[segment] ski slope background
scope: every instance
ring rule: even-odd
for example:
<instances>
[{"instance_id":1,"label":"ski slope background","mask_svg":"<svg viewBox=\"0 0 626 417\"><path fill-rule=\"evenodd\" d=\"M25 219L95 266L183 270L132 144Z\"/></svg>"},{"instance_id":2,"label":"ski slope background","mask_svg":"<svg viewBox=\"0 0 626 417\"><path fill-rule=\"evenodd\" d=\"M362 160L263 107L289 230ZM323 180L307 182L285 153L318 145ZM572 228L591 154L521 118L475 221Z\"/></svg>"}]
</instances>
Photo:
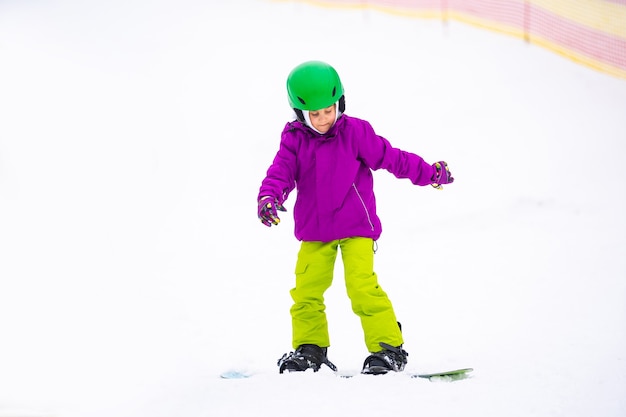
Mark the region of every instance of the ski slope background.
<instances>
[{"instance_id":1,"label":"ski slope background","mask_svg":"<svg viewBox=\"0 0 626 417\"><path fill-rule=\"evenodd\" d=\"M7 0L0 3L0 417L319 416L427 415L432 416L622 416L626 414L626 83L515 39L452 22L414 20L370 11L321 9L301 4L259 1L211 2L188 0L86 2L74 0L24 2ZM292 115L286 100L284 80L293 66L310 59L326 60L337 68L345 85L348 114L369 120L380 135L431 162L446 159L457 181L442 191L417 187L384 171L374 174L383 229L375 267L402 323L411 371L427 372L474 366L474 378L453 383L431 383L402 376L337 378L329 371L278 376L275 362L290 346L289 294L298 247L289 211L277 228L266 229L256 218L256 191L278 147L280 131ZM358 318L351 313L338 261L335 284L326 295L332 342L328 357L342 370L359 370L366 355ZM221 380L218 374L234 368L256 374L246 380Z\"/></svg>"}]
</instances>

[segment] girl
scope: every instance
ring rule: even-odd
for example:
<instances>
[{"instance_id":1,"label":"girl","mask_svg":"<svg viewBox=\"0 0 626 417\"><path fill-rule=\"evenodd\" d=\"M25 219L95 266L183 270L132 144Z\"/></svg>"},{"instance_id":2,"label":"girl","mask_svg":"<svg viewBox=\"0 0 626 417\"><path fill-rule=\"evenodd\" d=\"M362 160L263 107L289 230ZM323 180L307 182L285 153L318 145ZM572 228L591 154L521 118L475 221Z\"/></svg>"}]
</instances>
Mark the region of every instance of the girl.
<instances>
[{"instance_id":1,"label":"girl","mask_svg":"<svg viewBox=\"0 0 626 417\"><path fill-rule=\"evenodd\" d=\"M385 169L399 178L408 178L415 185L432 185L437 187L454 181L444 161L430 165L419 156L393 147L385 138L378 136L368 122L346 115L344 91L340 78L334 68L324 62L310 61L295 67L287 78L288 100L298 120L287 123L282 133L280 147L262 183L258 197L258 215L262 223L269 227L279 224L278 211L286 211L283 206L291 191L298 188L294 209L295 237L302 242L295 267L296 283L290 293L294 302L291 308L293 352L287 353L278 361L279 371L304 371L310 368L317 372L323 363L336 370L327 357L327 349L330 343L323 295L332 283L335 260L340 247L345 272L345 281L353 312L360 317L366 346L370 354L365 360L362 372L370 375L404 370L408 354L403 349L402 333L389 298L380 286L373 268L374 245L381 233L381 223L376 211L372 170Z\"/></svg>"}]
</instances>

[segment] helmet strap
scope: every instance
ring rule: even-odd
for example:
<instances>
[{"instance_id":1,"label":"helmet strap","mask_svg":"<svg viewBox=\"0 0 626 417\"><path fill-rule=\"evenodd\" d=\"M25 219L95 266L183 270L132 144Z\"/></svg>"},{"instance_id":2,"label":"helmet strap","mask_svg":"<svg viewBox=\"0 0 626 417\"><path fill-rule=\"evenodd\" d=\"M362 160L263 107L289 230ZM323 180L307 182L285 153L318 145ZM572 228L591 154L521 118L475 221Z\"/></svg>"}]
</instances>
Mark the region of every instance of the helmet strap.
<instances>
[{"instance_id":1,"label":"helmet strap","mask_svg":"<svg viewBox=\"0 0 626 417\"><path fill-rule=\"evenodd\" d=\"M296 119L302 123L306 123L304 116L303 111L299 109L293 108L294 111L296 115Z\"/></svg>"}]
</instances>

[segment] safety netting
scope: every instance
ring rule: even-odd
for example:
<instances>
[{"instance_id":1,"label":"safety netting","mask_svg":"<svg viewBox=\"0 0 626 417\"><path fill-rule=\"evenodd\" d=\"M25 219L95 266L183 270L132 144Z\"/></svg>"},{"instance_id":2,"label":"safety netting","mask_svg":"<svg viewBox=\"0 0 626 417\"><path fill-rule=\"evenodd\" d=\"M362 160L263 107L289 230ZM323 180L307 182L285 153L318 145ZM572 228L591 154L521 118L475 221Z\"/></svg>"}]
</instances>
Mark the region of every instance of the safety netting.
<instances>
[{"instance_id":1,"label":"safety netting","mask_svg":"<svg viewBox=\"0 0 626 417\"><path fill-rule=\"evenodd\" d=\"M519 37L533 44L539 45L587 66L626 79L626 0L300 0L300 2L329 7L356 8L369 8L410 17L448 19L459 21Z\"/></svg>"}]
</instances>

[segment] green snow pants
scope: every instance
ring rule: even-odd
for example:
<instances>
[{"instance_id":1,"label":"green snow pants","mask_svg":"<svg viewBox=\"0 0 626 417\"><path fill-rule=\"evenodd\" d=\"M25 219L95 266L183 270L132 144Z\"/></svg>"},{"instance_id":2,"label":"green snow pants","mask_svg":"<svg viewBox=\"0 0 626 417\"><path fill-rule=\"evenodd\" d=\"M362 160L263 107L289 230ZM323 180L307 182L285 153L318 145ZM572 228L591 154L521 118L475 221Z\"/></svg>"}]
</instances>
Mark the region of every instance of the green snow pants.
<instances>
[{"instance_id":1,"label":"green snow pants","mask_svg":"<svg viewBox=\"0 0 626 417\"><path fill-rule=\"evenodd\" d=\"M313 344L323 347L328 347L330 343L324 300L324 293L332 285L334 266L338 248L340 248L345 272L345 283L353 312L360 317L366 345L369 352L377 352L381 350L379 343L383 342L393 346L403 345L403 340L392 305L387 295L379 285L377 276L373 269L374 248L372 239L358 237L325 242L302 241L296 265L296 285L290 292L294 303L291 309L294 349L303 344Z\"/></svg>"}]
</instances>

